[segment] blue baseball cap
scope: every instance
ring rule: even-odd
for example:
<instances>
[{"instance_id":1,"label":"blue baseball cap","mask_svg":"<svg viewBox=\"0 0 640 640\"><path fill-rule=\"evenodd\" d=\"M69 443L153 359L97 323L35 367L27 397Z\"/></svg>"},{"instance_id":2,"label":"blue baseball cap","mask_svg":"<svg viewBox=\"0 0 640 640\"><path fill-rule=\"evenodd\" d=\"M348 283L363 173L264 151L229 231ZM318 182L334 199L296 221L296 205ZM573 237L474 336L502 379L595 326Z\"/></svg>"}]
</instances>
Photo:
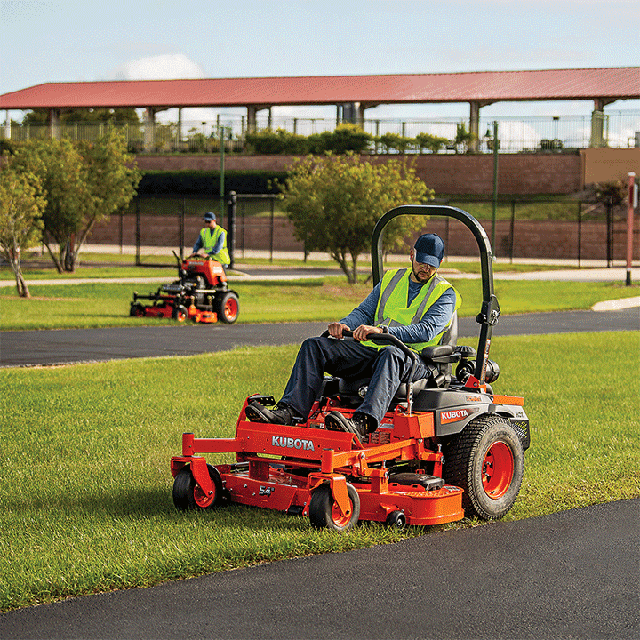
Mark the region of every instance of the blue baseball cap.
<instances>
[{"instance_id":1,"label":"blue baseball cap","mask_svg":"<svg viewBox=\"0 0 640 640\"><path fill-rule=\"evenodd\" d=\"M216 220L216 216L215 214L211 212L208 212L204 214L204 221L208 222L210 221L214 221Z\"/></svg>"},{"instance_id":2,"label":"blue baseball cap","mask_svg":"<svg viewBox=\"0 0 640 640\"><path fill-rule=\"evenodd\" d=\"M437 234L425 234L418 238L414 245L414 258L417 262L427 264L436 268L440 266L444 256L444 242Z\"/></svg>"}]
</instances>

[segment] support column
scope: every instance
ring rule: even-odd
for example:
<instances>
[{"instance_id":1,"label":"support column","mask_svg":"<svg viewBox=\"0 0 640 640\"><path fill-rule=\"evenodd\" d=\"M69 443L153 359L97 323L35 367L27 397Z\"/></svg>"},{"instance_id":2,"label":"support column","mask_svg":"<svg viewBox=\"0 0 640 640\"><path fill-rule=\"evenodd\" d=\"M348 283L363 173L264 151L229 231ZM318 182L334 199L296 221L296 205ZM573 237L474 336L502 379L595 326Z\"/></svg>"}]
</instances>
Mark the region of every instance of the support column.
<instances>
[{"instance_id":1,"label":"support column","mask_svg":"<svg viewBox=\"0 0 640 640\"><path fill-rule=\"evenodd\" d=\"M153 151L155 144L155 116L156 110L150 106L145 109L145 119L144 142L144 151L149 152Z\"/></svg>"},{"instance_id":2,"label":"support column","mask_svg":"<svg viewBox=\"0 0 640 640\"><path fill-rule=\"evenodd\" d=\"M479 118L480 108L493 104L493 101L470 101L470 108L469 131L472 138L469 143L469 153L478 153L480 136L479 133Z\"/></svg>"},{"instance_id":3,"label":"support column","mask_svg":"<svg viewBox=\"0 0 640 640\"><path fill-rule=\"evenodd\" d=\"M268 126L271 127L271 105L247 105L247 131L256 131L257 125L257 112L268 108Z\"/></svg>"},{"instance_id":4,"label":"support column","mask_svg":"<svg viewBox=\"0 0 640 640\"><path fill-rule=\"evenodd\" d=\"M256 120L258 108L254 105L248 105L247 108L247 131L251 132L255 132L257 124Z\"/></svg>"},{"instance_id":5,"label":"support column","mask_svg":"<svg viewBox=\"0 0 640 640\"><path fill-rule=\"evenodd\" d=\"M337 105L337 122L340 123L342 122L347 123L363 125L364 121L364 106L359 102L351 102Z\"/></svg>"},{"instance_id":6,"label":"support column","mask_svg":"<svg viewBox=\"0 0 640 640\"><path fill-rule=\"evenodd\" d=\"M473 153L477 153L479 149L479 122L480 102L471 100L470 105L469 132L471 135L471 139L469 143L469 152Z\"/></svg>"},{"instance_id":7,"label":"support column","mask_svg":"<svg viewBox=\"0 0 640 640\"><path fill-rule=\"evenodd\" d=\"M589 146L595 148L604 147L608 145L607 136L605 136L604 126L605 120L604 107L609 104L615 101L611 99L596 98L594 101L594 109L591 118L591 133Z\"/></svg>"},{"instance_id":8,"label":"support column","mask_svg":"<svg viewBox=\"0 0 640 640\"><path fill-rule=\"evenodd\" d=\"M53 139L59 140L61 131L60 128L60 109L51 108L49 112L49 130L50 138Z\"/></svg>"},{"instance_id":9,"label":"support column","mask_svg":"<svg viewBox=\"0 0 640 640\"><path fill-rule=\"evenodd\" d=\"M3 136L5 140L10 140L11 138L11 121L9 109L5 110L4 134L4 136Z\"/></svg>"}]
</instances>

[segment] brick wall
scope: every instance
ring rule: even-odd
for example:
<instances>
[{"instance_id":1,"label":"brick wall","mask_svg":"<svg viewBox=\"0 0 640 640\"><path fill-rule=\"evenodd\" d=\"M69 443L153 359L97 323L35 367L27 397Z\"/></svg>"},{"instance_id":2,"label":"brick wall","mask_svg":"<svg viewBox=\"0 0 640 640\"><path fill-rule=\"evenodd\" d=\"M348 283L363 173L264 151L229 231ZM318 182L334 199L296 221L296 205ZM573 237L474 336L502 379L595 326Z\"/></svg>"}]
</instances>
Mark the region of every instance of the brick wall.
<instances>
[{"instance_id":1,"label":"brick wall","mask_svg":"<svg viewBox=\"0 0 640 640\"><path fill-rule=\"evenodd\" d=\"M511 225L509 221L498 221L496 225L495 254L500 257L533 258L582 259L607 260L606 238L607 234L606 223L597 221L585 221L579 226L577 222L567 221L515 221L512 241L511 234ZM294 238L290 222L286 219L275 217L272 230L270 218L239 218L236 225L236 250L246 249L303 252L303 245ZM448 255L477 256L477 246L473 237L463 224L453 219L434 218L427 223L427 231L437 233L445 240ZM143 214L141 218L141 245L179 247L180 241L178 217ZM112 216L109 222L96 227L88 239L88 243L120 245L136 245L136 215ZM626 258L626 227L624 221L615 222L613 237L613 258L620 261ZM202 224L200 216L189 216L185 218L184 235L186 247L192 246L200 231ZM639 222L636 217L636 241L634 247L634 259L640 259L640 248L637 241ZM480 220L491 239L491 220Z\"/></svg>"},{"instance_id":2,"label":"brick wall","mask_svg":"<svg viewBox=\"0 0 640 640\"><path fill-rule=\"evenodd\" d=\"M554 194L570 194L579 191L581 182L581 160L578 154L506 154L500 156L498 178L500 193L515 195ZM448 194L490 196L493 189L493 160L491 155L451 155L437 154L412 156L418 176L438 194ZM186 170L207 171L218 171L220 162L219 155L205 155L159 156L139 156L137 160L139 168L143 171L155 170L170 171ZM258 156L226 155L225 168L229 171L265 171L284 172L295 161L293 156ZM369 160L373 162L386 162L390 156L370 156Z\"/></svg>"},{"instance_id":3,"label":"brick wall","mask_svg":"<svg viewBox=\"0 0 640 640\"><path fill-rule=\"evenodd\" d=\"M532 221L516 221L512 240L509 220L496 224L496 255L529 258L606 259L606 226L604 222L586 221L579 227L576 222ZM519 155L501 155L499 159L499 193L515 195L552 194L570 194L579 191L585 166L584 156L567 154L523 154ZM490 196L492 192L493 160L490 155L426 155L414 157L416 172L438 194ZM236 229L236 248L303 251L302 245L294 239L289 221L276 217L273 230L269 218L239 218ZM180 156L138 156L138 164L142 170L183 170L218 171L219 155L184 155ZM141 220L141 244L155 246L179 246L179 231L177 216L143 216ZM96 228L88 239L89 243L119 244L136 245L135 215L122 217L116 215L107 223ZM435 219L428 226L445 238L449 255L477 255L475 242L464 226L452 219L447 227L445 220ZM227 155L225 161L226 170L241 171L256 170L282 172L294 161L292 156L257 156ZM626 258L626 236L624 223L618 220L613 235L614 244L613 259L620 260ZM184 230L185 246L193 245L201 227L200 215L186 217ZM635 259L640 258L637 237L639 220L636 216ZM385 162L389 156L371 157L372 162ZM491 237L491 221L483 221L483 225Z\"/></svg>"}]
</instances>

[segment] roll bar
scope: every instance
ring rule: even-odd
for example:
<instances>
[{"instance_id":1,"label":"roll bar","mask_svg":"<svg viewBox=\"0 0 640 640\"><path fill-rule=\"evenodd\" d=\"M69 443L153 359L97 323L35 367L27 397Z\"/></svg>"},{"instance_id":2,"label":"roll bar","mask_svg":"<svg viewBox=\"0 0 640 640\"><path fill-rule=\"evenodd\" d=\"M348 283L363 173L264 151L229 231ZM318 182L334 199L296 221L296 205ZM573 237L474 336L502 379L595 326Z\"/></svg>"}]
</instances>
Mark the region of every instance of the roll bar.
<instances>
[{"instance_id":1,"label":"roll bar","mask_svg":"<svg viewBox=\"0 0 640 640\"><path fill-rule=\"evenodd\" d=\"M382 232L385 226L394 218L401 215L417 215L451 217L463 223L474 234L480 253L482 278L483 300L480 312L476 317L476 322L481 325L477 353L475 372L475 377L480 384L484 383L486 363L488 358L493 326L498 322L500 311L498 301L493 291L492 251L490 243L485 230L475 218L468 213L458 208L446 205L427 204L425 205L405 205L399 206L385 213L377 222L372 234L372 276L374 286L382 280L383 271L382 250Z\"/></svg>"}]
</instances>

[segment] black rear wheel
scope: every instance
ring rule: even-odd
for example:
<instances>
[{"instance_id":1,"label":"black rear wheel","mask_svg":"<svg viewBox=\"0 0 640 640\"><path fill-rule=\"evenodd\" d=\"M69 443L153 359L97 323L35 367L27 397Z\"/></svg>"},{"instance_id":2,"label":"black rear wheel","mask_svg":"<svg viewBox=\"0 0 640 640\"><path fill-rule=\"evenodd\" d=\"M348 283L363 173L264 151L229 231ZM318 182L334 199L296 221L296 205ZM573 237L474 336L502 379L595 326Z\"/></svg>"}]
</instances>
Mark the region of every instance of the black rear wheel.
<instances>
[{"instance_id":1,"label":"black rear wheel","mask_svg":"<svg viewBox=\"0 0 640 640\"><path fill-rule=\"evenodd\" d=\"M463 431L446 445L445 452L444 476L447 483L461 487L464 491L462 502L466 516L489 520L501 518L511 509L517 497L521 485L524 469L524 452L518 435L507 419L496 415L486 415L475 419L467 425Z\"/></svg>"},{"instance_id":2,"label":"black rear wheel","mask_svg":"<svg viewBox=\"0 0 640 640\"><path fill-rule=\"evenodd\" d=\"M239 303L237 295L233 291L228 291L220 296L218 302L217 311L219 319L224 323L229 324L235 323L237 319L239 311Z\"/></svg>"}]
</instances>

